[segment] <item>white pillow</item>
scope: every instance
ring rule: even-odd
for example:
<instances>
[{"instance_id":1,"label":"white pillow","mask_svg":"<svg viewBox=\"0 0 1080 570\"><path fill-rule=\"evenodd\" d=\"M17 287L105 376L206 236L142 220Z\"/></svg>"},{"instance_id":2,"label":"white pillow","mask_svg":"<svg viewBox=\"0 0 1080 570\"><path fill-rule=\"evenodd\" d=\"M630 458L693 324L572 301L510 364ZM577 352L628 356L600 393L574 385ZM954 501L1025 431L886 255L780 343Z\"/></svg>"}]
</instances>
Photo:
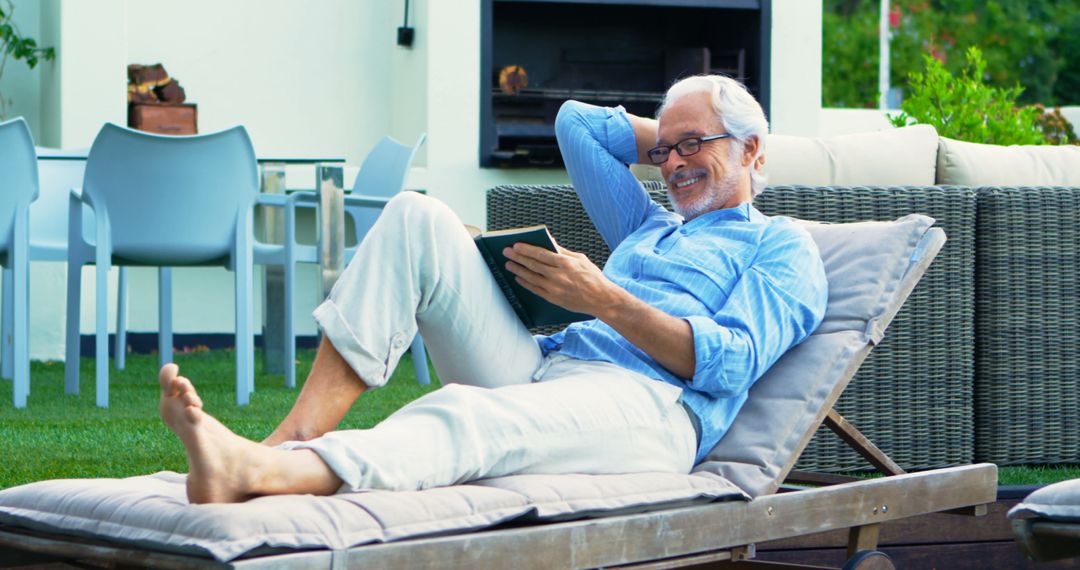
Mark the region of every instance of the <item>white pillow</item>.
<instances>
[{"instance_id":1,"label":"white pillow","mask_svg":"<svg viewBox=\"0 0 1080 570\"><path fill-rule=\"evenodd\" d=\"M934 128L928 124L872 132L852 134L826 138L815 138L778 135L769 135L766 140L764 173L768 176L768 185L801 185L824 186L828 185L911 186L926 186L935 184L938 136Z\"/></svg>"},{"instance_id":2,"label":"white pillow","mask_svg":"<svg viewBox=\"0 0 1080 570\"><path fill-rule=\"evenodd\" d=\"M1015 145L1005 146L966 142L941 137L937 153L937 183L943 185L986 186L1080 186L1080 146L1070 145L1054 146Z\"/></svg>"}]
</instances>

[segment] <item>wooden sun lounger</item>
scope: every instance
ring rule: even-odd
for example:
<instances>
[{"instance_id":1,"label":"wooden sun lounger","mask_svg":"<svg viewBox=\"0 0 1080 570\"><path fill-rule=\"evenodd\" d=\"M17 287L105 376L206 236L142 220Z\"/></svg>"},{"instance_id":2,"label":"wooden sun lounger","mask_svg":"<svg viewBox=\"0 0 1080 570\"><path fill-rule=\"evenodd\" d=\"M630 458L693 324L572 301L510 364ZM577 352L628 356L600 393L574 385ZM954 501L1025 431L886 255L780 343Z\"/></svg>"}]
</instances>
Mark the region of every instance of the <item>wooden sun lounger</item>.
<instances>
[{"instance_id":1,"label":"wooden sun lounger","mask_svg":"<svg viewBox=\"0 0 1080 570\"><path fill-rule=\"evenodd\" d=\"M338 552L324 550L250 557L223 564L203 558L153 552L95 541L0 530L4 566L76 559L172 569L199 568L593 568L602 567L667 568L721 561L742 561L735 568L809 568L754 561L754 543L850 527L849 556L876 549L878 529L882 523L934 512L963 510L963 514L981 514L979 507L995 501L997 471L994 465L982 464L886 477L760 497L750 502L729 502L690 506L654 512L567 522L517 526L466 534L362 546ZM17 559L9 549L22 552Z\"/></svg>"},{"instance_id":2,"label":"wooden sun lounger","mask_svg":"<svg viewBox=\"0 0 1080 570\"><path fill-rule=\"evenodd\" d=\"M828 389L797 404L810 412L797 416L791 436L774 464L740 456L745 441L752 441L756 418L767 415L771 424L781 424L777 416L777 386L813 384L800 376L801 366L824 358L810 341L795 349L812 360L782 361L752 388L750 399L740 414L757 414L734 426L709 457L721 450L725 460L707 459L700 468L716 463L718 476L752 482L741 486L754 500L657 506L657 510L558 522L525 523L518 519L485 530L361 545L345 549L292 551L259 549L225 563L200 556L150 551L136 546L40 533L21 527L0 526L0 566L59 560L103 561L124 565L170 568L570 568L620 567L661 569L704 564L742 568L813 568L755 560L755 543L849 528L848 563L844 569L894 568L887 557L875 551L882 523L937 512L980 516L996 498L998 468L990 463L906 473L832 409L841 393L945 241L942 230L930 227L900 258L907 265L902 277L887 295L889 305L871 319L874 328L848 349L828 370L841 370L819 385ZM793 472L796 461L822 423L834 431L887 476L880 478L832 483L843 478ZM831 237L839 251L878 231ZM837 263L837 273L852 272L851 265ZM822 485L818 487L795 486L801 482Z\"/></svg>"}]
</instances>

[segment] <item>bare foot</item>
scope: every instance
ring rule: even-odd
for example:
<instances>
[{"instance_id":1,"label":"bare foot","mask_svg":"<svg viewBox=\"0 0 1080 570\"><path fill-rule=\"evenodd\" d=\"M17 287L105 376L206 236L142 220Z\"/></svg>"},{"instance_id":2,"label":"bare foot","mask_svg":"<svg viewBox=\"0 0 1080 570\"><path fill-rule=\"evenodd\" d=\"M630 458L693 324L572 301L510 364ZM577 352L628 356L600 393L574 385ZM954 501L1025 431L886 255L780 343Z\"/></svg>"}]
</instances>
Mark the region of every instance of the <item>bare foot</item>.
<instances>
[{"instance_id":1,"label":"bare foot","mask_svg":"<svg viewBox=\"0 0 1080 570\"><path fill-rule=\"evenodd\" d=\"M191 503L240 502L259 495L295 493L333 494L343 483L315 452L308 450L287 451L270 448L237 435L203 410L201 400L191 382L179 374L178 366L170 363L160 369L159 380L162 390L159 408L162 419L184 444L188 459L187 496Z\"/></svg>"},{"instance_id":2,"label":"bare foot","mask_svg":"<svg viewBox=\"0 0 1080 570\"><path fill-rule=\"evenodd\" d=\"M160 370L159 379L162 391L159 407L161 417L168 426L182 441L186 449L189 465L189 474L187 480L187 494L191 503L236 502L245 500L252 495L254 467L259 464L258 458L252 454L253 448L266 449L233 433L217 420L203 411L201 399L188 379L178 375L178 365L169 363Z\"/></svg>"}]
</instances>

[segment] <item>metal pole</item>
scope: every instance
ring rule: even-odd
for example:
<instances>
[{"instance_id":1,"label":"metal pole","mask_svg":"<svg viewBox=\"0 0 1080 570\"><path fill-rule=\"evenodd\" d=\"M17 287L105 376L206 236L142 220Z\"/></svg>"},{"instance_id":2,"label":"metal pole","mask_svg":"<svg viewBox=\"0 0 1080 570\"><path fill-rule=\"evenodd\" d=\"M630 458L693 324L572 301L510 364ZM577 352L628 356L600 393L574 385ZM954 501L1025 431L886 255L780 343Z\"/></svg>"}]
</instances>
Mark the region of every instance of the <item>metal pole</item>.
<instances>
[{"instance_id":1,"label":"metal pole","mask_svg":"<svg viewBox=\"0 0 1080 570\"><path fill-rule=\"evenodd\" d=\"M284 327L285 315L284 268L279 265L264 265L263 325L263 372L270 374L285 374L284 351ZM284 244L284 220L283 213L279 208L264 206L257 206L257 215L261 216L263 224L262 241L269 244ZM284 195L286 191L285 176L285 165L280 163L270 163L262 165L261 188L263 193Z\"/></svg>"},{"instance_id":2,"label":"metal pole","mask_svg":"<svg viewBox=\"0 0 1080 570\"><path fill-rule=\"evenodd\" d=\"M319 219L319 235L318 242L323 293L324 298L328 295L344 268L344 204L343 171L342 166L318 165L316 169L316 187L319 203L318 213Z\"/></svg>"},{"instance_id":3,"label":"metal pole","mask_svg":"<svg viewBox=\"0 0 1080 570\"><path fill-rule=\"evenodd\" d=\"M879 23L879 38L880 50L879 67L879 106L882 111L888 108L887 100L890 87L890 77L889 22L889 0L881 0L881 7Z\"/></svg>"}]
</instances>

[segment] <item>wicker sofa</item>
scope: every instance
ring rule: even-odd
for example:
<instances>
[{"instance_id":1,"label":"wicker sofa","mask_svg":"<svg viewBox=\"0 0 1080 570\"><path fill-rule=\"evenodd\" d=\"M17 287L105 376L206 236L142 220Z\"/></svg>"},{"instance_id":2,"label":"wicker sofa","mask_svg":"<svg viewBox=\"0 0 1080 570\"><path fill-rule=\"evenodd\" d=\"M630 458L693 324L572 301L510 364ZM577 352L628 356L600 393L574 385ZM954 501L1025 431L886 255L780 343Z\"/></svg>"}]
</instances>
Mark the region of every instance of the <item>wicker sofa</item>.
<instances>
[{"instance_id":1,"label":"wicker sofa","mask_svg":"<svg viewBox=\"0 0 1080 570\"><path fill-rule=\"evenodd\" d=\"M764 213L833 222L893 219L915 211L934 217L950 238L945 248L838 403L837 409L907 470L984 461L1002 464L1080 462L1080 297L1080 148L1066 149L1064 177L1077 180L1068 186L935 185L942 176L967 181L953 169L939 167L943 157L931 128L933 151L921 150L912 158L884 152L893 159L883 173L834 163L822 171L831 177L820 185L796 185L777 167L769 174L774 184L755 200ZM487 192L488 229L547 223L563 246L585 252L601 266L608 253L569 186L499 186ZM825 471L865 469L868 465L825 429L803 454L798 469ZM782 158L805 156L771 137L766 146ZM869 151L880 152L861 135L851 144L863 164ZM657 201L666 201L662 182L644 182ZM825 152L829 160L842 163L845 154L832 147ZM886 141L884 147L912 144L910 131L902 142ZM878 185L858 179L870 176L886 180Z\"/></svg>"}]
</instances>

